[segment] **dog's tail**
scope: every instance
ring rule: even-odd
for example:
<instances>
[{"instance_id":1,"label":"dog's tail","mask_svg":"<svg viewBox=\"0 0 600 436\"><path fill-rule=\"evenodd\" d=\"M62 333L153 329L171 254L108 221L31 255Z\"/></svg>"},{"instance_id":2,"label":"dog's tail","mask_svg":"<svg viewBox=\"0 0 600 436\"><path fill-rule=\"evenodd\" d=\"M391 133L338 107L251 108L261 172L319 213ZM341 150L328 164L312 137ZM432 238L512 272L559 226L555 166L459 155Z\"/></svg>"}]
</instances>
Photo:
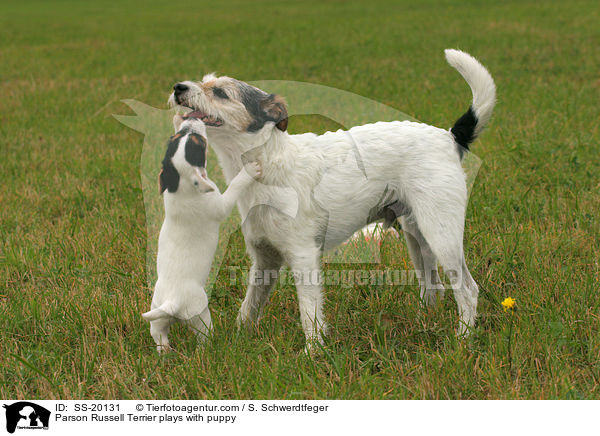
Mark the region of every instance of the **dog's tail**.
<instances>
[{"instance_id":1,"label":"dog's tail","mask_svg":"<svg viewBox=\"0 0 600 436\"><path fill-rule=\"evenodd\" d=\"M455 140L463 149L458 148L461 155L464 149L468 150L470 145L479 135L491 117L495 105L496 95L496 90L494 82L488 71L475 58L464 52L448 48L445 52L447 62L459 72L470 86L473 96L473 101L467 112L460 117L455 123L451 130Z\"/></svg>"},{"instance_id":2,"label":"dog's tail","mask_svg":"<svg viewBox=\"0 0 600 436\"><path fill-rule=\"evenodd\" d=\"M155 321L162 318L168 318L172 317L167 303L165 303L159 307L151 310L148 312L142 314L142 317L147 321Z\"/></svg>"}]
</instances>

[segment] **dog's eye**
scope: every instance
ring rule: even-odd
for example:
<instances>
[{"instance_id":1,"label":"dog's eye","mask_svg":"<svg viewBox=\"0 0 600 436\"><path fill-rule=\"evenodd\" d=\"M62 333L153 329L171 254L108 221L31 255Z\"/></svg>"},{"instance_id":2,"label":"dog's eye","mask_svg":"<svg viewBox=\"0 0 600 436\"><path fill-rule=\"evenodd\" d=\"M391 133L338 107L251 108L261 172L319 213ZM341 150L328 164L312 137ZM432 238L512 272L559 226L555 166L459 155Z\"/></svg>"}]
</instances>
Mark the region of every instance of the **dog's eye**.
<instances>
[{"instance_id":1,"label":"dog's eye","mask_svg":"<svg viewBox=\"0 0 600 436\"><path fill-rule=\"evenodd\" d=\"M222 88L214 87L213 90L213 94L217 97L224 99L229 99L228 95L225 92Z\"/></svg>"}]
</instances>

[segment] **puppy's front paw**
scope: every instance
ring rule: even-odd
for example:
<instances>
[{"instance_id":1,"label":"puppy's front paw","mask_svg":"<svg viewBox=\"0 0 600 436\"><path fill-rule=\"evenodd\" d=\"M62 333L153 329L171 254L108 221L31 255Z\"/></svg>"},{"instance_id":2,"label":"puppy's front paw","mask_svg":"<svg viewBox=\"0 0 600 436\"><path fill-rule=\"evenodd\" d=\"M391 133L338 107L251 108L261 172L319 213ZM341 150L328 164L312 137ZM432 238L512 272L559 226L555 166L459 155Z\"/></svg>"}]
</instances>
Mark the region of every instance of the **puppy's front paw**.
<instances>
[{"instance_id":1,"label":"puppy's front paw","mask_svg":"<svg viewBox=\"0 0 600 436\"><path fill-rule=\"evenodd\" d=\"M258 179L262 177L262 169L261 165L257 162L249 162L245 167L246 172L254 179Z\"/></svg>"}]
</instances>

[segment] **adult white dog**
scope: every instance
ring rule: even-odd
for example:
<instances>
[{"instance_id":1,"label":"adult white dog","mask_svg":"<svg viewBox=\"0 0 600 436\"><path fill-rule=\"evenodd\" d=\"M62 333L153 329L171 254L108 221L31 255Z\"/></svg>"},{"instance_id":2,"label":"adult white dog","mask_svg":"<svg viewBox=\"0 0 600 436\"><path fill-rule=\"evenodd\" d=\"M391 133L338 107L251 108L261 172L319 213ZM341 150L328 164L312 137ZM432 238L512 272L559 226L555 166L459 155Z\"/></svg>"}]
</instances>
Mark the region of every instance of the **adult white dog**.
<instances>
[{"instance_id":1,"label":"adult white dog","mask_svg":"<svg viewBox=\"0 0 600 436\"><path fill-rule=\"evenodd\" d=\"M464 333L475 323L478 288L467 267L463 252L463 234L467 195L465 175L461 165L462 156L490 119L495 102L495 85L489 73L477 60L462 51L445 50L447 60L463 77L472 89L473 101L468 111L448 130L413 122L379 122L321 135L311 134L291 135L287 133L287 110L283 99L232 78L206 75L201 82L186 81L175 84L170 104L200 112L207 127L208 135L228 182L238 173L246 160L257 160L263 168L262 184L254 184L238 202L241 215L246 217L243 226L247 249L253 260L249 286L238 317L238 323L247 324L257 320L269 296L276 274L285 262L295 274L302 325L309 345L320 339L324 326L322 289L313 272L320 271L320 257L323 251L340 244L369 222L385 219L388 223L399 216L414 266L420 273L421 296L430 305L443 290L437 271L438 260L450 278L460 316L459 335ZM295 218L281 212L281 208L268 206L288 199L274 198L269 186L292 188L297 194L298 212Z\"/></svg>"}]
</instances>

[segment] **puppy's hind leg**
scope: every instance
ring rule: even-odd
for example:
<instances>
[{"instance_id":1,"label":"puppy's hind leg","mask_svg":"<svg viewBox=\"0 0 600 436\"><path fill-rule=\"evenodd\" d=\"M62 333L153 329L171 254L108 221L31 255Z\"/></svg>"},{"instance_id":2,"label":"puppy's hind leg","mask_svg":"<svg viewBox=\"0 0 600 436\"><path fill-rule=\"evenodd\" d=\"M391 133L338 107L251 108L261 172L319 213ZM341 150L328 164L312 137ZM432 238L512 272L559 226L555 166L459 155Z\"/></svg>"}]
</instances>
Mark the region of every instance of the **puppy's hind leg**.
<instances>
[{"instance_id":1,"label":"puppy's hind leg","mask_svg":"<svg viewBox=\"0 0 600 436\"><path fill-rule=\"evenodd\" d=\"M208 337L212 331L212 323L210 311L207 307L202 313L195 316L185 321L186 325L197 335L197 339L199 343L203 343Z\"/></svg>"},{"instance_id":2,"label":"puppy's hind leg","mask_svg":"<svg viewBox=\"0 0 600 436\"><path fill-rule=\"evenodd\" d=\"M436 302L438 294L441 300L444 296L445 289L441 281L437 268L437 260L430 247L413 219L407 216L402 216L401 221L402 227L409 253L417 274L421 290L420 293L421 300L429 306L433 306Z\"/></svg>"},{"instance_id":3,"label":"puppy's hind leg","mask_svg":"<svg viewBox=\"0 0 600 436\"><path fill-rule=\"evenodd\" d=\"M157 350L159 354L170 350L170 346L168 338L169 331L172 324L172 320L167 318L161 318L151 321L150 326L150 332L157 346Z\"/></svg>"}]
</instances>

